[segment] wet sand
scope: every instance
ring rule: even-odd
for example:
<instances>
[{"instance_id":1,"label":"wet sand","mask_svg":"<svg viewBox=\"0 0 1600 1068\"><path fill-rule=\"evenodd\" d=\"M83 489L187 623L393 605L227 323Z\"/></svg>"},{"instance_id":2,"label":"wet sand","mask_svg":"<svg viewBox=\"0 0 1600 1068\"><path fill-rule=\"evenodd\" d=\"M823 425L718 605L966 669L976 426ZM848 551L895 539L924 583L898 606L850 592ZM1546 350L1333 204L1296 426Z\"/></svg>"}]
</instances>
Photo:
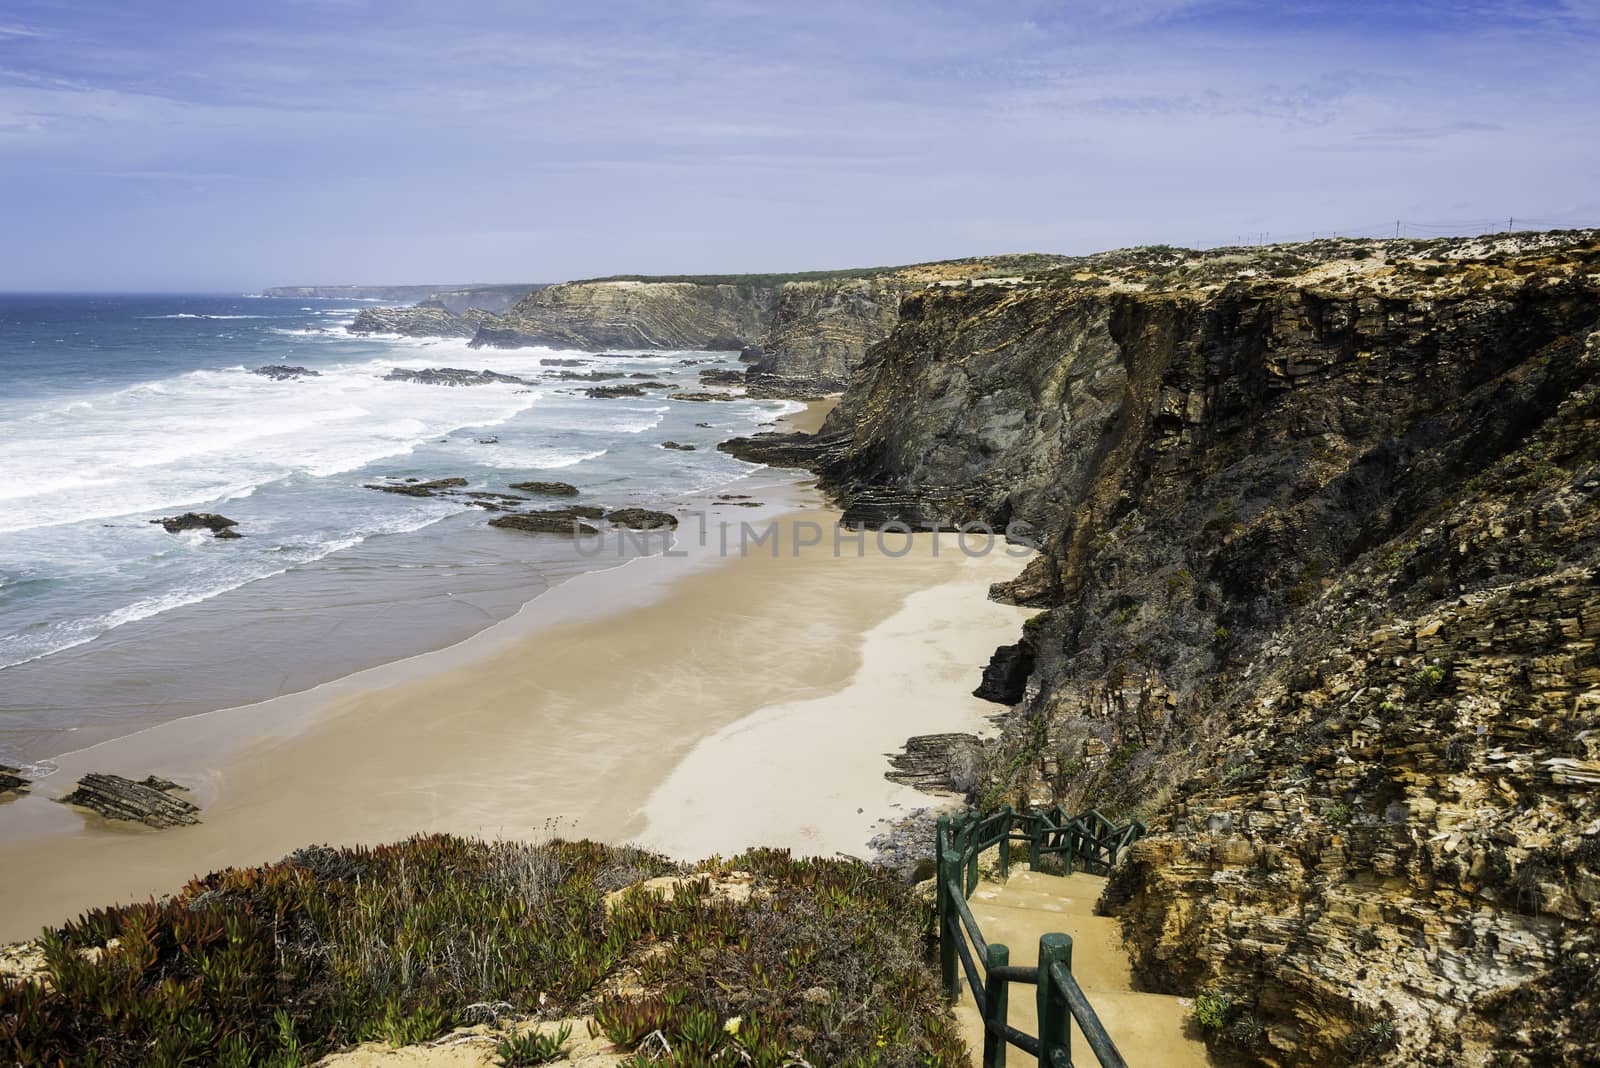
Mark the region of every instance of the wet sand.
<instances>
[{"instance_id":1,"label":"wet sand","mask_svg":"<svg viewBox=\"0 0 1600 1068\"><path fill-rule=\"evenodd\" d=\"M881 553L872 535L835 558L831 543L838 515L787 475L767 485L765 509L727 508L713 514L736 524L779 511L777 554L765 543L751 556L720 556L715 531L701 547L692 527L679 528L679 557L654 556L571 579L505 621L453 646L270 702L189 717L59 758L59 772L35 783L33 795L0 805L0 939L22 938L92 906L171 891L192 875L229 865L270 861L311 842L374 843L426 831L520 838L553 833L616 840L642 838L697 856L706 844L805 844L820 807L833 812L816 851L863 851L873 801L895 801L881 757L911 733L979 726L982 712L967 697L993 644L1015 638L1021 614L981 600L986 583L1014 575L1022 564L999 547L982 561L962 557L950 536L918 535L903 558ZM160 832L101 820L53 802L87 771L162 775L192 786L204 823ZM746 750L725 748L731 735L757 738L768 762L780 745L787 774L758 773ZM793 554L799 532L825 541Z\"/></svg>"}]
</instances>

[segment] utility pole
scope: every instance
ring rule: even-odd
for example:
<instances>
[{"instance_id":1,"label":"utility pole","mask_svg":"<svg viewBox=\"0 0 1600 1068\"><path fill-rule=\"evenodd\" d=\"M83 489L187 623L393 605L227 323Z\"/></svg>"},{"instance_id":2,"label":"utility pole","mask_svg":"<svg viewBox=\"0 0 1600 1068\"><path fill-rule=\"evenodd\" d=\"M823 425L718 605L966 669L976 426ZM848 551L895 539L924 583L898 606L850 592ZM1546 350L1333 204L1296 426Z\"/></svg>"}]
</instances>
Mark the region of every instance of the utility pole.
<instances>
[{"instance_id":1,"label":"utility pole","mask_svg":"<svg viewBox=\"0 0 1600 1068\"><path fill-rule=\"evenodd\" d=\"M1395 237L1397 240L1400 236L1401 228L1401 221L1397 220L1396 224L1395 233Z\"/></svg>"}]
</instances>

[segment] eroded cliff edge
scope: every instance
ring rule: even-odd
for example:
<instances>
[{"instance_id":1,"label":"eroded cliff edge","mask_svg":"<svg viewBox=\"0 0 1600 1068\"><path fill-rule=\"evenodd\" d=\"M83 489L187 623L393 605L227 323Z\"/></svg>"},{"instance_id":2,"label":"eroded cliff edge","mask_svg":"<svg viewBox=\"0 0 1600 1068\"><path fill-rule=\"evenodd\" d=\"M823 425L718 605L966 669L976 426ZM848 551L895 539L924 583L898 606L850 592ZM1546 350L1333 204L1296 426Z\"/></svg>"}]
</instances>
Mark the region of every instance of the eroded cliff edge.
<instances>
[{"instance_id":1,"label":"eroded cliff edge","mask_svg":"<svg viewBox=\"0 0 1600 1068\"><path fill-rule=\"evenodd\" d=\"M511 348L538 346L565 349L703 349L741 352L753 378L799 383L814 389L840 389L870 347L886 338L897 322L900 300L920 288L1011 276L1058 267L1066 257L1022 254L896 267L770 275L623 277L567 282L537 289L496 314L466 316L431 302L414 308L365 310L350 324L352 332L471 337L472 347Z\"/></svg>"},{"instance_id":2,"label":"eroded cliff edge","mask_svg":"<svg viewBox=\"0 0 1600 1068\"><path fill-rule=\"evenodd\" d=\"M1151 823L1102 905L1121 918L1142 981L1155 991L1208 995L1221 1010L1212 1040L1257 1063L1590 1064L1600 1023L1600 655L1600 239L1592 232L1433 243L1337 243L1199 257L1164 249L1042 283L921 291L902 301L898 328L868 355L818 439L737 444L733 450L814 464L853 521L931 526L978 520L1033 523L1046 551L999 595L1042 608L1018 639L1035 664L1001 739L987 748L986 801L1091 803Z\"/></svg>"}]
</instances>

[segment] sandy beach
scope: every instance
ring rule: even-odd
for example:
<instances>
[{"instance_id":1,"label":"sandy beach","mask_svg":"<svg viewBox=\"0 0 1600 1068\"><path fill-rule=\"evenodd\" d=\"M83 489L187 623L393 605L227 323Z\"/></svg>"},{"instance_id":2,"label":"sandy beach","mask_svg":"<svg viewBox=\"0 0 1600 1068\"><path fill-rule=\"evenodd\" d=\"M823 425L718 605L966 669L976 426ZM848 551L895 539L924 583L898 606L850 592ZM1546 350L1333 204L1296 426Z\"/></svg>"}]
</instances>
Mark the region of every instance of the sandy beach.
<instances>
[{"instance_id":1,"label":"sandy beach","mask_svg":"<svg viewBox=\"0 0 1600 1068\"><path fill-rule=\"evenodd\" d=\"M572 579L506 620L455 646L374 669L283 699L181 719L59 758L59 771L37 782L32 795L0 806L0 939L23 938L88 907L168 892L198 872L274 859L309 843L374 843L429 831L518 838L550 834L640 841L685 859L756 844L787 845L808 853L863 852L875 820L928 799L884 780L885 756L913 733L981 728L995 707L968 696L993 646L1014 638L1027 611L986 602L987 584L1013 576L1023 564L998 543L986 558L964 557L951 536L916 535L902 557L905 539L830 544L837 517L806 484L786 475L767 486L779 548L725 556L680 527L681 557L654 556ZM191 787L204 812L201 825L162 831L104 821L53 801L87 771L163 775ZM792 549L822 531L824 544Z\"/></svg>"}]
</instances>

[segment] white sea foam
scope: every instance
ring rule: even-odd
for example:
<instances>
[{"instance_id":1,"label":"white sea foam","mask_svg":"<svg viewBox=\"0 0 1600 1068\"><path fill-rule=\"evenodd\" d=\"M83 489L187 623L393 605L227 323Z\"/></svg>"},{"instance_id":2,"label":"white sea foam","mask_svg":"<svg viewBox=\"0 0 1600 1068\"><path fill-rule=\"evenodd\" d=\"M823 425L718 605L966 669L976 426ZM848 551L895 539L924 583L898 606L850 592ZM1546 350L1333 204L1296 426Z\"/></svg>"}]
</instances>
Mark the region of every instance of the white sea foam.
<instances>
[{"instance_id":1,"label":"white sea foam","mask_svg":"<svg viewBox=\"0 0 1600 1068\"><path fill-rule=\"evenodd\" d=\"M270 318L272 316L240 314L213 314L175 313L171 314L144 316L138 317L147 320L182 319L229 320L256 319Z\"/></svg>"},{"instance_id":2,"label":"white sea foam","mask_svg":"<svg viewBox=\"0 0 1600 1068\"><path fill-rule=\"evenodd\" d=\"M462 508L431 500L421 514L411 513L375 523L363 533L336 537L312 545L274 547L288 550L286 562L281 556L276 564L264 564L260 555L240 562L237 567L204 571L197 582L170 589L94 616L64 619L52 625L50 634L43 640L36 634L0 634L0 669L25 663L87 643L116 628L150 618L173 609L200 603L263 579L270 578L360 544L374 536L412 532L427 527ZM215 546L209 536L194 530L173 540L186 543L194 552L225 551L233 546Z\"/></svg>"},{"instance_id":3,"label":"white sea foam","mask_svg":"<svg viewBox=\"0 0 1600 1068\"><path fill-rule=\"evenodd\" d=\"M296 474L324 478L407 453L423 443L460 428L496 426L538 402L540 393L498 385L453 389L382 380L390 361L326 368L319 377L280 382L238 371L199 371L98 396L92 402L50 406L27 415L27 434L5 434L0 440L0 533L136 514L211 501Z\"/></svg>"}]
</instances>

